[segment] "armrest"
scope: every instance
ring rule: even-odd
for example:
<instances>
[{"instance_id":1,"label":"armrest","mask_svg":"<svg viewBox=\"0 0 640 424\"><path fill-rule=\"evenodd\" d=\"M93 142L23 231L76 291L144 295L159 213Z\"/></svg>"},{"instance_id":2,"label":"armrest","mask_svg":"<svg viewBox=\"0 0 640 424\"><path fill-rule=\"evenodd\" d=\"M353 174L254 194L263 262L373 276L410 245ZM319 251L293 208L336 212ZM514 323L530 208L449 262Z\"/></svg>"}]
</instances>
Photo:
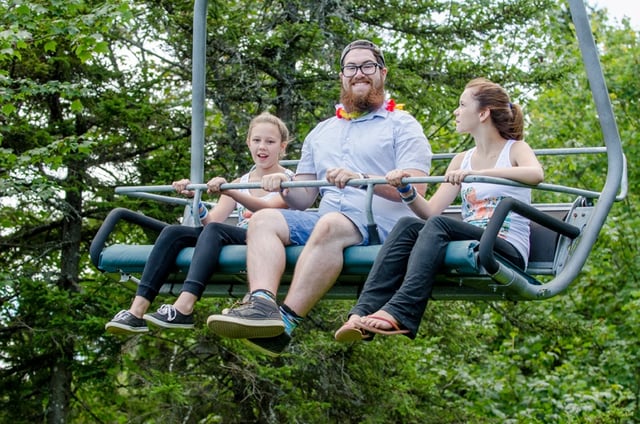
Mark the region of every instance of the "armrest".
<instances>
[{"instance_id":1,"label":"armrest","mask_svg":"<svg viewBox=\"0 0 640 424\"><path fill-rule=\"evenodd\" d=\"M509 212L514 212L562 235L574 239L581 233L579 228L542 212L530 205L512 198L504 198L496 208L481 238L479 248L479 259L480 263L490 274L494 274L498 271L499 267L494 255L494 247L499 231L503 224Z\"/></svg>"},{"instance_id":2,"label":"armrest","mask_svg":"<svg viewBox=\"0 0 640 424\"><path fill-rule=\"evenodd\" d=\"M93 264L98 268L100 255L105 246L108 237L112 232L119 221L124 220L152 230L160 231L169 224L159 220L125 208L117 208L110 211L94 237L90 246L90 257Z\"/></svg>"}]
</instances>

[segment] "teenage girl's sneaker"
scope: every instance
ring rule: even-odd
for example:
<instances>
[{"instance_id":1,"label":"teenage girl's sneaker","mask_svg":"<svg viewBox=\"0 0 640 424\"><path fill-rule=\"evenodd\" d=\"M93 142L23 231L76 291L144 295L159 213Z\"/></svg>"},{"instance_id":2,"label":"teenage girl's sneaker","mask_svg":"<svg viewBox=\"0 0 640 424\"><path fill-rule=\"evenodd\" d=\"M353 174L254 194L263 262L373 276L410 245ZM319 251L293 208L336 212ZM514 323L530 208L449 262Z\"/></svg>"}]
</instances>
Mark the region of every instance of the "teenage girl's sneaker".
<instances>
[{"instance_id":1,"label":"teenage girl's sneaker","mask_svg":"<svg viewBox=\"0 0 640 424\"><path fill-rule=\"evenodd\" d=\"M148 332L149 330L144 320L135 316L125 309L116 314L112 320L108 322L105 326L106 331L113 334L135 334Z\"/></svg>"},{"instance_id":2,"label":"teenage girl's sneaker","mask_svg":"<svg viewBox=\"0 0 640 424\"><path fill-rule=\"evenodd\" d=\"M178 311L173 305L168 304L164 304L154 313L143 315L143 319L157 326L168 329L194 329L194 321L193 314L185 315Z\"/></svg>"}]
</instances>

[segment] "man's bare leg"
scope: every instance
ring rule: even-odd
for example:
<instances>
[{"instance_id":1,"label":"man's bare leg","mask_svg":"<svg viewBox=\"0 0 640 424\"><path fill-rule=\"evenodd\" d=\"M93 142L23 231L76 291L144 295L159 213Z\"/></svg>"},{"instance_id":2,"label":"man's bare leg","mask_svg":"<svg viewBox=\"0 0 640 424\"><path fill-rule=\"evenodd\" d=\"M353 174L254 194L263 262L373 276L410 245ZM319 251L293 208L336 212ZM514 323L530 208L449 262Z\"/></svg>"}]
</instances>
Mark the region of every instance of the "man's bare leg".
<instances>
[{"instance_id":1,"label":"man's bare leg","mask_svg":"<svg viewBox=\"0 0 640 424\"><path fill-rule=\"evenodd\" d=\"M250 285L250 292L243 300L241 304L225 311L221 314L214 314L208 317L207 325L213 332L224 337L237 338L247 338L274 337L283 333L285 328L275 298L286 263L285 245L289 243L289 229L286 221L281 213L276 210L264 209L255 213L250 220L247 236L247 266ZM255 291L267 291L269 295L262 292L256 294Z\"/></svg>"},{"instance_id":2,"label":"man's bare leg","mask_svg":"<svg viewBox=\"0 0 640 424\"><path fill-rule=\"evenodd\" d=\"M248 265L251 294L248 301L225 314L213 315L209 317L208 324L210 329L218 335L235 338L246 338L251 346L271 355L277 355L285 349L291 339L290 333L297 324L322 297L334 283L342 268L344 247L361 243L362 237L357 228L350 220L340 213L330 213L319 219L297 262L291 287L282 307L278 308L273 302L260 298L261 293L254 294L256 290L268 290L275 294L285 267L286 258L284 248L289 236L288 226L283 217L270 216L265 213L257 220L258 214L253 216L250 224L248 245L256 250L248 250ZM275 312L280 313L282 308L282 315L279 320L279 331L276 335ZM263 229L271 227L271 231L251 231L254 225ZM286 233L279 232L279 224L286 226ZM259 235L263 238L250 238ZM264 302L271 302L270 306Z\"/></svg>"},{"instance_id":3,"label":"man's bare leg","mask_svg":"<svg viewBox=\"0 0 640 424\"><path fill-rule=\"evenodd\" d=\"M309 311L334 283L342 268L343 262L343 251L345 247L360 243L362 238L359 232L352 222L339 213L332 213L324 216L318 221L297 262L291 287L284 302L280 309L286 328L282 334L272 337L250 338L245 341L250 347L270 356L278 356L284 351L291 341L291 333Z\"/></svg>"},{"instance_id":4,"label":"man's bare leg","mask_svg":"<svg viewBox=\"0 0 640 424\"><path fill-rule=\"evenodd\" d=\"M291 286L284 303L299 316L304 317L334 284L343 267L343 252L346 247L358 244L362 241L362 237L356 226L342 214L336 212L325 215L318 222L297 261Z\"/></svg>"},{"instance_id":5,"label":"man's bare leg","mask_svg":"<svg viewBox=\"0 0 640 424\"><path fill-rule=\"evenodd\" d=\"M184 315L190 315L193 313L198 297L192 293L186 291L182 291L176 300L173 304L176 310Z\"/></svg>"},{"instance_id":6,"label":"man's bare leg","mask_svg":"<svg viewBox=\"0 0 640 424\"><path fill-rule=\"evenodd\" d=\"M251 218L247 234L247 269L250 291L261 289L266 290L276 295L286 264L286 257L285 246L289 244L289 227L283 215L278 210L266 209L256 212Z\"/></svg>"}]
</instances>

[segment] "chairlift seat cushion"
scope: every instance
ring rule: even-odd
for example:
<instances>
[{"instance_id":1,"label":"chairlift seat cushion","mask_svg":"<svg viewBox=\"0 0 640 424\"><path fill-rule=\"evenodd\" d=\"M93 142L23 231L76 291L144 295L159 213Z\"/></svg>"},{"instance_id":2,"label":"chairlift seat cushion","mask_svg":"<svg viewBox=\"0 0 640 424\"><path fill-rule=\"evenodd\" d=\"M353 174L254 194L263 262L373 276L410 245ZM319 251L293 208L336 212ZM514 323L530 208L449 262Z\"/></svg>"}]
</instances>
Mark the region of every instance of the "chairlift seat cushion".
<instances>
[{"instance_id":1,"label":"chairlift seat cushion","mask_svg":"<svg viewBox=\"0 0 640 424\"><path fill-rule=\"evenodd\" d=\"M99 268L106 272L115 273L120 272L130 274L142 272L152 249L153 245L137 245L115 244L105 248L101 253L100 257ZM465 241L457 241L449 243L445 259L445 267L456 273L466 274L480 272L474 250L478 243L475 239ZM344 263L342 274L355 275L368 274L380 248L380 244L371 246L354 246L344 249ZM237 274L246 272L246 245L229 245L222 248L219 259L218 272L226 274ZM194 248L189 247L182 250L176 260L177 269L185 274L190 266ZM303 246L288 246L286 250L286 271L292 271Z\"/></svg>"}]
</instances>

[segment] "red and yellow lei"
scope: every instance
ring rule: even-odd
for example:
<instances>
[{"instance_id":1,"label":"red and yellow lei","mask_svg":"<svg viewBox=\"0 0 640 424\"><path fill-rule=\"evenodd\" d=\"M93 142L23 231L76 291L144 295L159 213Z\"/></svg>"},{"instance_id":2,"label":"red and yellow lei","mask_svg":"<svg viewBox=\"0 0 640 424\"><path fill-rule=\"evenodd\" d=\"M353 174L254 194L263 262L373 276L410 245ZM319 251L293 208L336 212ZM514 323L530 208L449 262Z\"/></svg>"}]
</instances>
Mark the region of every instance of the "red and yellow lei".
<instances>
[{"instance_id":1,"label":"red and yellow lei","mask_svg":"<svg viewBox=\"0 0 640 424\"><path fill-rule=\"evenodd\" d=\"M342 105L336 105L336 115L339 119L352 120L364 115L366 113L358 112L347 112ZM392 112L397 109L398 110L404 110L404 104L397 104L393 99L389 99L389 100L385 102L385 110Z\"/></svg>"}]
</instances>

